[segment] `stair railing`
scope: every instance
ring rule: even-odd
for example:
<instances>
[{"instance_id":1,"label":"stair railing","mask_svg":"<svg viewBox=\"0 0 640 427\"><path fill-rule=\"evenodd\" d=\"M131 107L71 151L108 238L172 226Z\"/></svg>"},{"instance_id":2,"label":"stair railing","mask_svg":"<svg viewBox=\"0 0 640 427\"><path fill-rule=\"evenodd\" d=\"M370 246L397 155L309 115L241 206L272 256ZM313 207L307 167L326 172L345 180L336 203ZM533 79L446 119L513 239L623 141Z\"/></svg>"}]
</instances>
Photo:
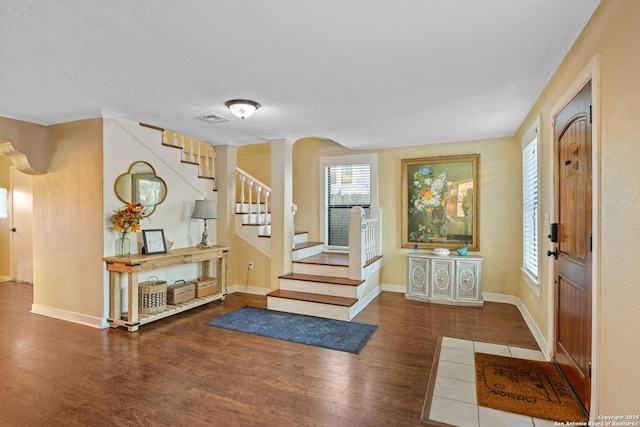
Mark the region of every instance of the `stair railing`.
<instances>
[{"instance_id":1,"label":"stair railing","mask_svg":"<svg viewBox=\"0 0 640 427\"><path fill-rule=\"evenodd\" d=\"M238 187L241 213L247 214L247 223L260 225L261 229L260 234L265 235L270 235L269 205L268 205L271 188L237 166L236 171L239 177L239 181L240 185Z\"/></svg>"},{"instance_id":2,"label":"stair railing","mask_svg":"<svg viewBox=\"0 0 640 427\"><path fill-rule=\"evenodd\" d=\"M381 209L378 207L369 207L369 214L370 218L366 218L363 207L358 206L350 208L349 219L349 279L360 280L364 279L364 268L377 257L381 255Z\"/></svg>"},{"instance_id":3,"label":"stair railing","mask_svg":"<svg viewBox=\"0 0 640 427\"><path fill-rule=\"evenodd\" d=\"M199 169L199 177L208 178L215 178L215 150L213 146L205 141L196 138L183 135L171 131L159 129L162 131L162 145L178 148L182 150L182 162L198 165Z\"/></svg>"}]
</instances>

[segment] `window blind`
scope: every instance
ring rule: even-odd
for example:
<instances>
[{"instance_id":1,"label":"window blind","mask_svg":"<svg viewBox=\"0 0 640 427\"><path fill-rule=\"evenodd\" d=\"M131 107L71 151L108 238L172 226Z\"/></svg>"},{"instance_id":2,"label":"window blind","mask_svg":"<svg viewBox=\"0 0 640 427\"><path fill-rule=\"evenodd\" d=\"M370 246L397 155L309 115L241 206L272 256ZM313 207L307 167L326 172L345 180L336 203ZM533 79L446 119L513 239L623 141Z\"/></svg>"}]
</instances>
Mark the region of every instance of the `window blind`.
<instances>
[{"instance_id":1,"label":"window blind","mask_svg":"<svg viewBox=\"0 0 640 427\"><path fill-rule=\"evenodd\" d=\"M326 167L327 193L326 229L327 243L329 247L340 248L348 248L349 224L349 211L354 206L362 206L365 210L365 215L368 216L371 203L371 166L367 164L351 164L349 165L334 165Z\"/></svg>"},{"instance_id":2,"label":"window blind","mask_svg":"<svg viewBox=\"0 0 640 427\"><path fill-rule=\"evenodd\" d=\"M539 274L539 209L538 196L539 192L538 161L538 142L537 137L535 137L523 147L523 242L523 271L537 281Z\"/></svg>"}]
</instances>

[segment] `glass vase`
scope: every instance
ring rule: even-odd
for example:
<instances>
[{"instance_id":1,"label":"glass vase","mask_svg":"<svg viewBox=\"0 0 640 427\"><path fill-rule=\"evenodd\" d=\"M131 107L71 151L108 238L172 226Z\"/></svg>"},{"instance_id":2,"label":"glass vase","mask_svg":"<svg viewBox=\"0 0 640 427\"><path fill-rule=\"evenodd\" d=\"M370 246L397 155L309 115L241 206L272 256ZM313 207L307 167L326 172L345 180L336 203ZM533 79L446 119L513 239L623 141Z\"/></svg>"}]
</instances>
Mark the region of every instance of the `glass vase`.
<instances>
[{"instance_id":1,"label":"glass vase","mask_svg":"<svg viewBox=\"0 0 640 427\"><path fill-rule=\"evenodd\" d=\"M116 257L130 257L130 241L126 232L123 232L120 236L116 241Z\"/></svg>"}]
</instances>

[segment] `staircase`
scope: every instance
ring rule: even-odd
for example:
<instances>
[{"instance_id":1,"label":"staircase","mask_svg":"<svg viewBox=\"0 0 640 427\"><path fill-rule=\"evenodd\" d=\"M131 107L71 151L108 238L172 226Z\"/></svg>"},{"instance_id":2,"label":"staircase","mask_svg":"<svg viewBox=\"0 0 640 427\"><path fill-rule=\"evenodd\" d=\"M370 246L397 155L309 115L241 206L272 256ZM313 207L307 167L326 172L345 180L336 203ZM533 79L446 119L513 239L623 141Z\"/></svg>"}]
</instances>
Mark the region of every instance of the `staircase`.
<instances>
[{"instance_id":1,"label":"staircase","mask_svg":"<svg viewBox=\"0 0 640 427\"><path fill-rule=\"evenodd\" d=\"M267 307L271 309L288 312L349 321L359 313L366 305L363 299L367 281L360 279L349 279L349 253L330 253L322 252L323 243L307 242L307 233L296 233L293 257L293 272L279 277L280 289L267 294Z\"/></svg>"},{"instance_id":2,"label":"staircase","mask_svg":"<svg viewBox=\"0 0 640 427\"><path fill-rule=\"evenodd\" d=\"M267 294L267 305L269 309L349 321L380 293L380 269L383 261L380 255L380 224L381 216L379 208L371 208L372 219L365 219L363 209L356 207L351 210L349 217L349 252L339 253L323 253L323 243L308 241L308 232L295 233L293 244L292 272L279 277L279 289ZM266 255L271 257L271 218L269 207L270 187L237 167L239 201L236 205L236 234ZM198 169L198 176L215 182L215 150L206 142L140 122L141 127L151 128L160 132L162 145L181 150L181 163L196 165Z\"/></svg>"},{"instance_id":3,"label":"staircase","mask_svg":"<svg viewBox=\"0 0 640 427\"><path fill-rule=\"evenodd\" d=\"M323 252L324 245L319 242L309 242L307 232L296 232L293 240L292 272L279 277L279 289L267 294L267 308L281 311L349 321L380 293L380 277L379 273L382 263L380 252L380 208L371 208L372 219L365 219L363 209L355 206L349 213L349 252L340 253L332 252ZM239 179L239 201L236 205L236 234L266 255L271 256L271 231L268 201L271 189L240 168L236 168Z\"/></svg>"}]
</instances>

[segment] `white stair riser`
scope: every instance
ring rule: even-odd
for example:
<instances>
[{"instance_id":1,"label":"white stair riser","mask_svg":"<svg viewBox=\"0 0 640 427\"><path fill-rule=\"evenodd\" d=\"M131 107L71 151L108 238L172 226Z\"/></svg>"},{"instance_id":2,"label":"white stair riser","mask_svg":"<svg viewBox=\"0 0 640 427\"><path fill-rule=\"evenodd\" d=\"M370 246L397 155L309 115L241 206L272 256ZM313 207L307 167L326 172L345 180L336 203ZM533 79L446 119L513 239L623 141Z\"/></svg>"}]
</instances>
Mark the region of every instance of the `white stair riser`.
<instances>
[{"instance_id":1,"label":"white stair riser","mask_svg":"<svg viewBox=\"0 0 640 427\"><path fill-rule=\"evenodd\" d=\"M240 214L238 215L241 216L243 224L263 224L265 220L265 214L259 214L253 213L255 214ZM267 222L271 222L271 214L266 214Z\"/></svg>"},{"instance_id":2,"label":"white stair riser","mask_svg":"<svg viewBox=\"0 0 640 427\"><path fill-rule=\"evenodd\" d=\"M293 262L293 273L327 276L339 277L348 278L348 267L312 264Z\"/></svg>"},{"instance_id":3,"label":"white stair riser","mask_svg":"<svg viewBox=\"0 0 640 427\"><path fill-rule=\"evenodd\" d=\"M347 321L351 320L351 311L349 307L338 306L304 301L293 300L269 296L267 299L267 305L268 309L282 311L292 313L301 314Z\"/></svg>"},{"instance_id":4,"label":"white stair riser","mask_svg":"<svg viewBox=\"0 0 640 427\"><path fill-rule=\"evenodd\" d=\"M326 283L315 282L298 280L286 279L281 278L279 282L281 290L295 291L342 297L357 298L361 293L358 288L365 285L355 286L348 286Z\"/></svg>"},{"instance_id":5,"label":"white stair riser","mask_svg":"<svg viewBox=\"0 0 640 427\"><path fill-rule=\"evenodd\" d=\"M323 245L316 245L314 246L308 247L301 249L297 249L293 251L292 257L293 261L299 260L305 258L322 253Z\"/></svg>"},{"instance_id":6,"label":"white stair riser","mask_svg":"<svg viewBox=\"0 0 640 427\"><path fill-rule=\"evenodd\" d=\"M293 245L294 243L294 245L308 242L308 233L306 232L302 233L298 233L294 234Z\"/></svg>"},{"instance_id":7,"label":"white stair riser","mask_svg":"<svg viewBox=\"0 0 640 427\"><path fill-rule=\"evenodd\" d=\"M258 228L258 232L260 236L271 236L271 226L269 225L265 226L259 226Z\"/></svg>"}]
</instances>

